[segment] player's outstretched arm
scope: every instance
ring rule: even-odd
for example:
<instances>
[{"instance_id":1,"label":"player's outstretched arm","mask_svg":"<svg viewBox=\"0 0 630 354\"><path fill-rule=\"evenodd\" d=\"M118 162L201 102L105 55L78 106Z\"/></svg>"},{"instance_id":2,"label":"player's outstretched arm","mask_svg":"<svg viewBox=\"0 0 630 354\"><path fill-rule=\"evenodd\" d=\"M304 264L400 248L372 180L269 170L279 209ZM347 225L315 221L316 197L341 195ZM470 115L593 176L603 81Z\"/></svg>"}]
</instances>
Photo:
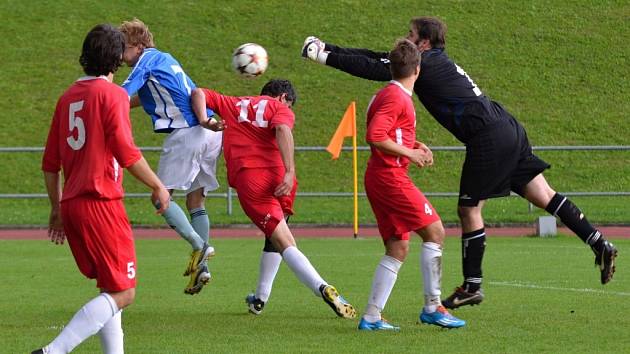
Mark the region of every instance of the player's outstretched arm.
<instances>
[{"instance_id":1,"label":"player's outstretched arm","mask_svg":"<svg viewBox=\"0 0 630 354\"><path fill-rule=\"evenodd\" d=\"M288 125L280 124L275 127L276 133L276 139L278 146L285 168L285 174L282 183L275 188L274 195L276 196L289 195L293 187L295 176L294 149L294 142L291 129Z\"/></svg>"},{"instance_id":2,"label":"player's outstretched arm","mask_svg":"<svg viewBox=\"0 0 630 354\"><path fill-rule=\"evenodd\" d=\"M329 52L338 54L343 55L357 55L379 60L384 59L388 59L389 52L381 52L373 51L368 49L360 48L348 48L340 47L330 43L325 43L325 50L329 51Z\"/></svg>"},{"instance_id":3,"label":"player's outstretched arm","mask_svg":"<svg viewBox=\"0 0 630 354\"><path fill-rule=\"evenodd\" d=\"M166 189L155 173L151 169L145 159L142 156L138 161L126 168L134 177L147 186L152 189L152 195L151 199L153 204L156 208L158 214L161 214L168 208L170 199L170 194Z\"/></svg>"},{"instance_id":4,"label":"player's outstretched arm","mask_svg":"<svg viewBox=\"0 0 630 354\"><path fill-rule=\"evenodd\" d=\"M48 237L56 244L63 244L66 236L63 228L63 224L60 211L60 202L62 193L62 189L59 172L54 173L45 171L44 174L45 183L51 206L51 210L49 218L48 233Z\"/></svg>"},{"instance_id":5,"label":"player's outstretched arm","mask_svg":"<svg viewBox=\"0 0 630 354\"><path fill-rule=\"evenodd\" d=\"M206 99L205 95L202 89L196 87L191 93L191 104L193 111L201 126L207 129L215 131L221 131L225 129L224 123L222 121L218 121L213 117L209 118L207 114Z\"/></svg>"},{"instance_id":6,"label":"player's outstretched arm","mask_svg":"<svg viewBox=\"0 0 630 354\"><path fill-rule=\"evenodd\" d=\"M311 36L306 38L303 46L301 55L305 58L330 66L354 76L377 81L388 81L392 79L389 67L388 52L377 52L366 49L352 48L343 48L338 46L323 42L316 37Z\"/></svg>"}]
</instances>

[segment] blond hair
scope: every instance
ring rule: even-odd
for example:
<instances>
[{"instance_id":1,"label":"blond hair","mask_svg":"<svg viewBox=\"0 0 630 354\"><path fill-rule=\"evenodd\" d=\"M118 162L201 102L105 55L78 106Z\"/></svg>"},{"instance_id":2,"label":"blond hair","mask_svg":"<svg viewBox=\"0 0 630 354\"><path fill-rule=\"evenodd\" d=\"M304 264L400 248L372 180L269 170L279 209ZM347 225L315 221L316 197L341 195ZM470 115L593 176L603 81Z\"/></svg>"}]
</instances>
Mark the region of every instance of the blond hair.
<instances>
[{"instance_id":1,"label":"blond hair","mask_svg":"<svg viewBox=\"0 0 630 354\"><path fill-rule=\"evenodd\" d=\"M151 48L155 47L153 40L153 36L146 25L140 20L135 18L130 21L124 21L121 25L119 29L124 34L126 41L127 45L133 45L131 46L141 45L147 48Z\"/></svg>"}]
</instances>

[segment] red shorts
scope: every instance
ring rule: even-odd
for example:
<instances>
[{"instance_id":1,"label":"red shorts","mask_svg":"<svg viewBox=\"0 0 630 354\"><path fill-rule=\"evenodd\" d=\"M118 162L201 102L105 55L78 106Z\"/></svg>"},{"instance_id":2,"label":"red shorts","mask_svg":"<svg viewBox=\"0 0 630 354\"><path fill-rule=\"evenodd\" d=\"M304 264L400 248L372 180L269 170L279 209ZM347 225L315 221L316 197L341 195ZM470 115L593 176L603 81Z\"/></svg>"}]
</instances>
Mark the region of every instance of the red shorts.
<instances>
[{"instance_id":1,"label":"red shorts","mask_svg":"<svg viewBox=\"0 0 630 354\"><path fill-rule=\"evenodd\" d=\"M284 214L293 215L293 205L297 188L297 180L295 180L291 194L287 196L278 197L274 196L274 190L281 183L285 172L281 172L282 168L244 168L237 172L233 181L233 185L238 194L239 201L245 213L260 230L262 230L266 237L270 237L280 221L284 218Z\"/></svg>"},{"instance_id":2,"label":"red shorts","mask_svg":"<svg viewBox=\"0 0 630 354\"><path fill-rule=\"evenodd\" d=\"M381 236L385 242L391 237L403 240L409 240L409 232L420 229L440 220L439 215L421 191L415 186L405 170L391 169L367 169L364 180L366 193L376 219Z\"/></svg>"},{"instance_id":3,"label":"red shorts","mask_svg":"<svg viewBox=\"0 0 630 354\"><path fill-rule=\"evenodd\" d=\"M77 265L82 274L91 279L96 279L98 288L110 291L120 291L136 287L136 258L133 238L131 229L122 200L99 200L83 198L77 198L65 201L61 205L61 212L66 236Z\"/></svg>"}]
</instances>

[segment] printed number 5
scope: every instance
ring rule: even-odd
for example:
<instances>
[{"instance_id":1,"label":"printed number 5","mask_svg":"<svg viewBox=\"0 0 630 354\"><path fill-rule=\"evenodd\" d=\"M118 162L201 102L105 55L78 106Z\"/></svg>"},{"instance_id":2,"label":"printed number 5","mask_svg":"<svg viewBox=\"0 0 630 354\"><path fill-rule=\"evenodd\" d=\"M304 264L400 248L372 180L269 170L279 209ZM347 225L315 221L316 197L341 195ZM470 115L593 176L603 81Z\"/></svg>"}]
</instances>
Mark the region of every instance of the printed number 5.
<instances>
[{"instance_id":1,"label":"printed number 5","mask_svg":"<svg viewBox=\"0 0 630 354\"><path fill-rule=\"evenodd\" d=\"M135 270L134 266L134 262L129 262L127 265L127 275L129 279L131 279L135 278L136 271Z\"/></svg>"},{"instance_id":2,"label":"printed number 5","mask_svg":"<svg viewBox=\"0 0 630 354\"><path fill-rule=\"evenodd\" d=\"M75 114L82 109L84 101L80 101L71 103L69 107L69 130L71 135L75 128L77 129L77 138L75 139L73 135L67 137L67 142L73 150L78 150L82 148L85 143L86 136L85 135L85 128L84 123L82 118Z\"/></svg>"}]
</instances>

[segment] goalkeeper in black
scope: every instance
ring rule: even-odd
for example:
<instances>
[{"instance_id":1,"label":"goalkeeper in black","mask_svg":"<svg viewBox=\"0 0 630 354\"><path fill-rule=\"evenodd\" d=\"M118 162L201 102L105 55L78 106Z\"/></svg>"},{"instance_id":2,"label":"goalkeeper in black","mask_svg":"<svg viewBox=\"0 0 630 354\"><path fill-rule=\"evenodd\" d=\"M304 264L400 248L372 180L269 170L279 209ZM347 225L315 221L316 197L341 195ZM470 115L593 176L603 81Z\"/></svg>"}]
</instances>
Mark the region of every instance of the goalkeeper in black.
<instances>
[{"instance_id":1,"label":"goalkeeper in black","mask_svg":"<svg viewBox=\"0 0 630 354\"><path fill-rule=\"evenodd\" d=\"M462 248L463 282L443 303L445 307L453 309L465 305L473 305L481 303L484 297L481 287L482 279L482 263L486 242L482 209L486 199L507 196L513 191L538 207L557 217L583 241L590 246L595 255L595 262L601 273L601 284L611 281L615 268L614 262L618 251L598 230L591 225L579 208L568 199L551 188L542 174L550 165L534 155L524 127L506 110L498 103L485 96L465 71L449 58L445 50L446 25L435 17L419 17L411 20L407 38L416 44L422 52L422 57L420 74L414 85L414 92L429 113L445 128L467 147L461 175L458 208L458 214L462 228ZM380 81L388 81L392 79L389 69L388 52L377 52L365 49L345 48L323 42L315 37L307 37L302 50L303 57L365 79Z\"/></svg>"}]
</instances>

